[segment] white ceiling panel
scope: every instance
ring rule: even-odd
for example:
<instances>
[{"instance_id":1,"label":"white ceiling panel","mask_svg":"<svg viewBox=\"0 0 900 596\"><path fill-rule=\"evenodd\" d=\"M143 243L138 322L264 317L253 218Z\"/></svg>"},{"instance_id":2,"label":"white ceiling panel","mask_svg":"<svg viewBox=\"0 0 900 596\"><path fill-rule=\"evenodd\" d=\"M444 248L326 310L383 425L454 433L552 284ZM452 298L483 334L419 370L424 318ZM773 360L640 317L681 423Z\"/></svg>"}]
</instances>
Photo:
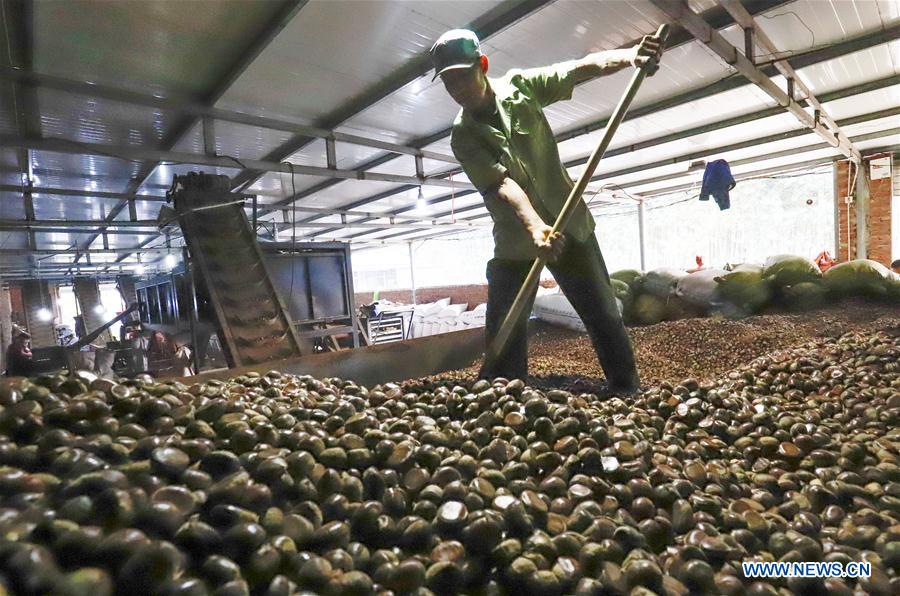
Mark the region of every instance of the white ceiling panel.
<instances>
[{"instance_id":1,"label":"white ceiling panel","mask_svg":"<svg viewBox=\"0 0 900 596\"><path fill-rule=\"evenodd\" d=\"M119 171L119 175L96 174L92 175L37 167L33 169L34 174L33 181L35 185L44 187L109 192L120 192L124 191L129 181L128 176L123 176L124 170ZM145 185L141 190L157 195L163 194L163 190L153 185Z\"/></svg>"},{"instance_id":2,"label":"white ceiling panel","mask_svg":"<svg viewBox=\"0 0 900 596\"><path fill-rule=\"evenodd\" d=\"M900 74L900 39L894 41L801 69L798 73L810 87L814 93L819 94L859 84L894 74Z\"/></svg>"},{"instance_id":3,"label":"white ceiling panel","mask_svg":"<svg viewBox=\"0 0 900 596\"><path fill-rule=\"evenodd\" d=\"M416 176L415 158L411 155L407 155L403 154L385 163L370 169L374 173L392 174L410 176ZM444 163L445 167L452 166L452 164Z\"/></svg>"},{"instance_id":4,"label":"white ceiling panel","mask_svg":"<svg viewBox=\"0 0 900 596\"><path fill-rule=\"evenodd\" d=\"M757 18L757 22L780 53L776 56L759 56L763 59L778 57L804 50L841 41L867 31L876 30L897 21L896 2L888 3L881 3L871 0L852 1L840 0L796 0L786 7L778 7ZM743 35L740 31L738 43L743 44ZM887 4L895 4L893 8Z\"/></svg>"},{"instance_id":5,"label":"white ceiling panel","mask_svg":"<svg viewBox=\"0 0 900 596\"><path fill-rule=\"evenodd\" d=\"M262 128L224 121L216 121L213 128L215 136L215 150L217 155L231 156L240 159L262 160L269 153L290 139L293 135L289 132L279 131L268 128Z\"/></svg>"},{"instance_id":6,"label":"white ceiling panel","mask_svg":"<svg viewBox=\"0 0 900 596\"><path fill-rule=\"evenodd\" d=\"M313 122L350 99L364 92L413 58L428 50L436 38L447 29L464 26L500 3L494 0L407 2L345 0L341 1L311 0L239 78L218 103L219 107L241 109L251 108L254 113L297 117Z\"/></svg>"},{"instance_id":7,"label":"white ceiling panel","mask_svg":"<svg viewBox=\"0 0 900 596\"><path fill-rule=\"evenodd\" d=\"M157 93L203 94L211 89L280 8L279 3L254 0L193 0L189 1L145 0L138 2L97 2L93 0L67 0L63 2L35 2L34 7L34 65L38 72Z\"/></svg>"},{"instance_id":8,"label":"white ceiling panel","mask_svg":"<svg viewBox=\"0 0 900 596\"><path fill-rule=\"evenodd\" d=\"M64 249L72 247L85 241L89 236L82 234L72 234L56 232L35 232L36 245L38 249ZM68 262L68 259L63 260Z\"/></svg>"},{"instance_id":9,"label":"white ceiling panel","mask_svg":"<svg viewBox=\"0 0 900 596\"><path fill-rule=\"evenodd\" d=\"M100 221L106 217L114 206L115 202L104 200L100 201L87 197L62 197L51 195L35 195L33 201L35 216L37 220L91 220Z\"/></svg>"},{"instance_id":10,"label":"white ceiling panel","mask_svg":"<svg viewBox=\"0 0 900 596\"><path fill-rule=\"evenodd\" d=\"M142 234L112 234L107 236L108 242L109 249L125 248L127 249L139 247L137 246L152 237L150 235ZM90 247L93 249L103 249L103 240L101 236L95 240Z\"/></svg>"},{"instance_id":11,"label":"white ceiling panel","mask_svg":"<svg viewBox=\"0 0 900 596\"><path fill-rule=\"evenodd\" d=\"M7 250L20 249L25 249L28 245L27 234L23 232L0 232L0 249ZM1 260L4 267L0 269L0 277L2 277L3 268L10 266L27 264L29 259L28 255L19 255L3 254Z\"/></svg>"},{"instance_id":12,"label":"white ceiling panel","mask_svg":"<svg viewBox=\"0 0 900 596\"><path fill-rule=\"evenodd\" d=\"M827 111L835 118L839 120L863 114L900 106L900 84L889 87L832 101L825 104Z\"/></svg>"},{"instance_id":13,"label":"white ceiling panel","mask_svg":"<svg viewBox=\"0 0 900 596\"><path fill-rule=\"evenodd\" d=\"M290 174L274 172L269 172L264 175L249 188L248 192L254 192L259 193L261 201L271 202L283 198L292 194L295 189L298 192L312 187L322 182L324 178L315 176L311 176L296 174L293 178L293 186Z\"/></svg>"},{"instance_id":14,"label":"white ceiling panel","mask_svg":"<svg viewBox=\"0 0 900 596\"><path fill-rule=\"evenodd\" d=\"M16 106L20 98L16 96L14 87L12 83L8 81L0 81L0 134L16 134L18 131L18 125L16 117L17 111Z\"/></svg>"},{"instance_id":15,"label":"white ceiling panel","mask_svg":"<svg viewBox=\"0 0 900 596\"><path fill-rule=\"evenodd\" d=\"M25 219L24 203L21 194L12 192L0 191L0 219Z\"/></svg>"},{"instance_id":16,"label":"white ceiling panel","mask_svg":"<svg viewBox=\"0 0 900 596\"><path fill-rule=\"evenodd\" d=\"M126 182L137 173L140 167L138 163L101 155L87 155L41 151L31 151L34 170L46 169L56 172L60 175L79 176L101 174L105 176L121 179ZM116 190L124 190L124 186Z\"/></svg>"},{"instance_id":17,"label":"white ceiling panel","mask_svg":"<svg viewBox=\"0 0 900 596\"><path fill-rule=\"evenodd\" d=\"M349 143L337 142L335 146L336 165L338 169L356 169L366 162L374 158L385 154L384 150ZM324 139L315 139L309 143L302 149L292 154L288 159L291 163L320 167L327 167L327 160L326 143Z\"/></svg>"},{"instance_id":18,"label":"white ceiling panel","mask_svg":"<svg viewBox=\"0 0 900 596\"><path fill-rule=\"evenodd\" d=\"M172 147L172 151L191 153L204 153L204 147L202 122L198 120L192 124L186 133L184 133Z\"/></svg>"},{"instance_id":19,"label":"white ceiling panel","mask_svg":"<svg viewBox=\"0 0 900 596\"><path fill-rule=\"evenodd\" d=\"M117 145L134 145L148 147L158 147L165 134L178 120L178 115L170 111L165 111L49 89L39 89L37 93L38 108L40 112L43 137L62 138L83 143L99 143Z\"/></svg>"},{"instance_id":20,"label":"white ceiling panel","mask_svg":"<svg viewBox=\"0 0 900 596\"><path fill-rule=\"evenodd\" d=\"M17 168L18 166L17 161L16 150L7 148L0 148L0 167L5 168L15 168L18 172Z\"/></svg>"}]
</instances>

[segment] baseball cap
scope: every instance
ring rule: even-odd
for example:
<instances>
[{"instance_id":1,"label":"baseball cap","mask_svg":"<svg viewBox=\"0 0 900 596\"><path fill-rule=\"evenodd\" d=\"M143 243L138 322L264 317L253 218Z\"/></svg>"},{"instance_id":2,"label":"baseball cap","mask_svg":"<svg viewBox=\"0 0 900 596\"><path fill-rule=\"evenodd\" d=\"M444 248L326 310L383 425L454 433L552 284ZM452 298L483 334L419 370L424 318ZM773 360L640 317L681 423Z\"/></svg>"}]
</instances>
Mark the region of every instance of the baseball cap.
<instances>
[{"instance_id":1,"label":"baseball cap","mask_svg":"<svg viewBox=\"0 0 900 596\"><path fill-rule=\"evenodd\" d=\"M430 50L435 68L435 74L432 80L437 79L440 74L449 70L467 68L477 64L481 55L480 44L477 36L471 31L463 29L456 29L445 32L435 43Z\"/></svg>"}]
</instances>

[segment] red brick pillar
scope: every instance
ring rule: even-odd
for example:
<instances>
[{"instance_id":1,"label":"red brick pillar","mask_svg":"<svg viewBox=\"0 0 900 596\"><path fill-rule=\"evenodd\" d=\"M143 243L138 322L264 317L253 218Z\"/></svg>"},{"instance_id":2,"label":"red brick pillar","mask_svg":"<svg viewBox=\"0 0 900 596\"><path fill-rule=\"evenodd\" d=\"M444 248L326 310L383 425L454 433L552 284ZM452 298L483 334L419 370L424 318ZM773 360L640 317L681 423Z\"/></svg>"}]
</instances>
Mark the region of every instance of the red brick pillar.
<instances>
[{"instance_id":1,"label":"red brick pillar","mask_svg":"<svg viewBox=\"0 0 900 596\"><path fill-rule=\"evenodd\" d=\"M892 260L891 249L891 217L892 187L891 176L876 180L869 180L869 193L868 216L865 223L867 234L866 250L868 258L889 266ZM848 206L846 202L848 195L848 182L852 183L858 169L847 160L837 162L835 197L837 203L838 223L837 229L839 234L838 243L839 251L836 258L840 261L857 259L857 223L856 186L850 188L850 197L855 201ZM865 159L864 166L866 173L871 173L871 159ZM858 175L863 175L861 170Z\"/></svg>"}]
</instances>

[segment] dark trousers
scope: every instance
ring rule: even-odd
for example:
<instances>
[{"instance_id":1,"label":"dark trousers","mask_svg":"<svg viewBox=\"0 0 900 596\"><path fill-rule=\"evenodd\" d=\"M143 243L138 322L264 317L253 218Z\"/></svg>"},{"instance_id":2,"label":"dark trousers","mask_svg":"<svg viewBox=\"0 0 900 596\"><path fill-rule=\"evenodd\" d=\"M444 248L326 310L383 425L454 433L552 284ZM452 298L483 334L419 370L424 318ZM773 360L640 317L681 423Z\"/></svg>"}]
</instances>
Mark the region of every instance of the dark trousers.
<instances>
[{"instance_id":1,"label":"dark trousers","mask_svg":"<svg viewBox=\"0 0 900 596\"><path fill-rule=\"evenodd\" d=\"M584 242L569 240L559 260L547 266L584 324L610 387L621 390L635 389L640 385L631 343L616 305L615 297L601 252L594 235ZM486 318L486 341L489 346L498 331L531 267L531 261L500 259L494 258L487 265L488 295ZM527 348L527 318L523 318L513 330L504 351L490 370L482 369L479 376L483 378L504 377L526 379L528 371ZM531 313L536 292L530 297L526 312Z\"/></svg>"}]
</instances>

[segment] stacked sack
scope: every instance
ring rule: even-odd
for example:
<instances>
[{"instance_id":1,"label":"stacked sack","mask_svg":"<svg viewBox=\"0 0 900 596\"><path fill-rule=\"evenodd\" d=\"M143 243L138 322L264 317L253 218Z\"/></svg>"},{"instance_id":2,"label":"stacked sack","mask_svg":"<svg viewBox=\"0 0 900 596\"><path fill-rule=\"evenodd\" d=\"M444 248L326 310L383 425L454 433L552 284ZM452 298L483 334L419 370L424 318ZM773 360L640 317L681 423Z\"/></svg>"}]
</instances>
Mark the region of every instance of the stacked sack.
<instances>
[{"instance_id":1,"label":"stacked sack","mask_svg":"<svg viewBox=\"0 0 900 596\"><path fill-rule=\"evenodd\" d=\"M689 274L678 269L663 268L643 273L633 269L620 270L610 275L610 281L625 322L631 324L645 325L691 317L722 316L729 318L743 318L774 307L795 312L807 311L847 298L857 297L886 301L900 305L900 277L878 262L861 259L835 265L822 274L817 265L809 259L793 255L775 255L762 264L743 264L725 269L705 269ZM583 330L582 324L564 296L558 295L536 302L534 315L549 322Z\"/></svg>"}]
</instances>

